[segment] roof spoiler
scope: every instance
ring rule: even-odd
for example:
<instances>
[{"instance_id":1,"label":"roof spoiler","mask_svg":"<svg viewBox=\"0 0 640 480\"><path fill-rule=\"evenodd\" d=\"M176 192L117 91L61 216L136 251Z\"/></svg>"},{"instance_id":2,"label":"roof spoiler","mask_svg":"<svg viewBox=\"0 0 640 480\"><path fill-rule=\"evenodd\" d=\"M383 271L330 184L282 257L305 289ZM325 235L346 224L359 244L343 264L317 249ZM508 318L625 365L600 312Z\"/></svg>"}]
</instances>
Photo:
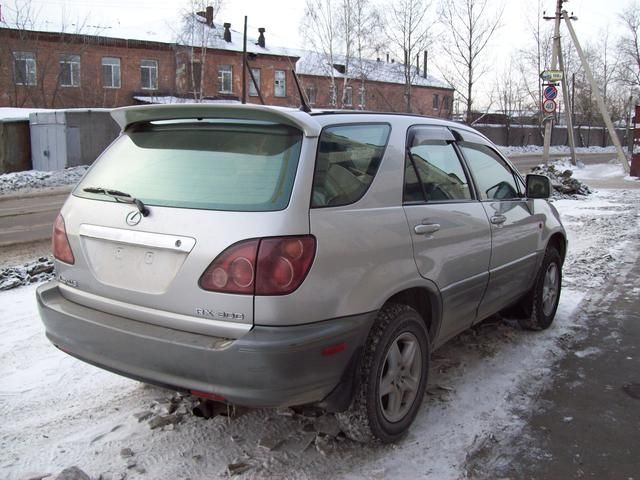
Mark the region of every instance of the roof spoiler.
<instances>
[{"instance_id":1,"label":"roof spoiler","mask_svg":"<svg viewBox=\"0 0 640 480\"><path fill-rule=\"evenodd\" d=\"M170 104L168 105L152 105L125 107L115 109L111 111L111 115L123 131L133 124L165 120L181 120L192 119L196 120L209 119L231 119L264 121L283 124L295 127L303 131L306 137L319 137L321 127L309 115L298 110L292 110L259 105L243 105L185 104Z\"/></svg>"}]
</instances>

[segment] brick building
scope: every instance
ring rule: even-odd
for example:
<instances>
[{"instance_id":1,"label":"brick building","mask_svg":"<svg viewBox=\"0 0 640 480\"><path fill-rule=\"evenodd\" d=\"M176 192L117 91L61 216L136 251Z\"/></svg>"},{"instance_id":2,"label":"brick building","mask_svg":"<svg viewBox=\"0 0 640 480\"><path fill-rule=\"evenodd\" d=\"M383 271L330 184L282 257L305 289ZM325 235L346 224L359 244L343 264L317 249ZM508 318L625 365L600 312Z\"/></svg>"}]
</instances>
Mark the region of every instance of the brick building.
<instances>
[{"instance_id":1,"label":"brick building","mask_svg":"<svg viewBox=\"0 0 640 480\"><path fill-rule=\"evenodd\" d=\"M243 43L242 34L231 29L231 24L213 23L212 9L192 17L178 38L168 38L167 33L111 31L108 36L101 34L77 34L5 28L0 28L0 106L59 108L82 107L113 107L143 103L162 103L192 101L221 102L239 102L242 97ZM383 111L406 111L405 88L400 64L377 61L366 61L351 73L336 63L327 71L319 54L268 45L264 35L265 29L259 29L258 39L247 40L247 63L259 88L255 88L248 72L246 76L247 102L261 104L260 94L265 104L283 106L298 106L300 101L291 70L296 71L312 106L323 108L347 108ZM451 116L452 89L435 78L415 75L411 91L412 112L445 117Z\"/></svg>"},{"instance_id":2,"label":"brick building","mask_svg":"<svg viewBox=\"0 0 640 480\"><path fill-rule=\"evenodd\" d=\"M407 112L407 107L404 65L379 59L359 61L353 58L347 60L344 56L334 55L332 64L324 54L308 51L299 51L300 58L297 63L296 70L311 105L318 108L339 108L394 112ZM441 81L412 66L409 71L411 79L410 100L411 112L421 114L449 118L452 112L453 89Z\"/></svg>"}]
</instances>

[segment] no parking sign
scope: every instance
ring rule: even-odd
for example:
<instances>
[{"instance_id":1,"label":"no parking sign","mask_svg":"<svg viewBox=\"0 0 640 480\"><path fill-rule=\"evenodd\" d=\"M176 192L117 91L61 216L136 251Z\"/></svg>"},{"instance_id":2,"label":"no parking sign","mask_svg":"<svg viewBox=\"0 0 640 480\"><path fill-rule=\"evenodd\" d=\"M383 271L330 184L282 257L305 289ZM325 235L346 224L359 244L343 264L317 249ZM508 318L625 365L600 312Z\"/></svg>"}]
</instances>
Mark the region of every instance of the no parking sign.
<instances>
[{"instance_id":1,"label":"no parking sign","mask_svg":"<svg viewBox=\"0 0 640 480\"><path fill-rule=\"evenodd\" d=\"M555 100L558 94L558 92L557 88L553 85L547 85L544 89L544 96L545 100Z\"/></svg>"}]
</instances>

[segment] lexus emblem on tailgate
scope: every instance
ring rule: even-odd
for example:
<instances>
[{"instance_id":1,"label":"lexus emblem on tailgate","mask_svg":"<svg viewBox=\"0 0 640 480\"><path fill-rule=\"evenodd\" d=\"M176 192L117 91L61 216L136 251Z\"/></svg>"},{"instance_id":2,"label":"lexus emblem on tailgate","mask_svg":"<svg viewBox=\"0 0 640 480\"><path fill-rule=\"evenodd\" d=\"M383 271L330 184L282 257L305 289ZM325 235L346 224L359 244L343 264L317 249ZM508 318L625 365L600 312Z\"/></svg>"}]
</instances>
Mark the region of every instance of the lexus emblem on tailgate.
<instances>
[{"instance_id":1,"label":"lexus emblem on tailgate","mask_svg":"<svg viewBox=\"0 0 640 480\"><path fill-rule=\"evenodd\" d=\"M142 216L141 212L140 212L136 210L128 213L126 217L126 223L131 226L134 226L140 223Z\"/></svg>"}]
</instances>

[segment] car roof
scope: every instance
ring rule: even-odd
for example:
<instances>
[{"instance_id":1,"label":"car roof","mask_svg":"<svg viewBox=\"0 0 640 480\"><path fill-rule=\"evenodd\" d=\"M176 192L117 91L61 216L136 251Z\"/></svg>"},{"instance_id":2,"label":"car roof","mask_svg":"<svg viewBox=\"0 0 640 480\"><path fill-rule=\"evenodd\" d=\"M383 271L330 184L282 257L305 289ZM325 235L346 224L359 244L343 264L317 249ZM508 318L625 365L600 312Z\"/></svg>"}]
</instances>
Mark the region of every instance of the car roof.
<instances>
[{"instance_id":1,"label":"car roof","mask_svg":"<svg viewBox=\"0 0 640 480\"><path fill-rule=\"evenodd\" d=\"M415 119L416 123L426 123L430 125L446 127L461 131L472 132L477 135L484 136L466 125L437 117L428 116L411 113L393 112L379 112L359 110L349 110L315 109L308 113L295 108L250 104L165 104L122 107L114 109L111 114L123 131L133 124L156 121L192 119L199 120L206 118L226 118L243 120L248 119L268 121L286 124L301 129L307 137L317 137L324 126L334 122L336 118L340 118L340 123L351 123L375 121L388 121L392 123L394 118L407 120Z\"/></svg>"}]
</instances>

